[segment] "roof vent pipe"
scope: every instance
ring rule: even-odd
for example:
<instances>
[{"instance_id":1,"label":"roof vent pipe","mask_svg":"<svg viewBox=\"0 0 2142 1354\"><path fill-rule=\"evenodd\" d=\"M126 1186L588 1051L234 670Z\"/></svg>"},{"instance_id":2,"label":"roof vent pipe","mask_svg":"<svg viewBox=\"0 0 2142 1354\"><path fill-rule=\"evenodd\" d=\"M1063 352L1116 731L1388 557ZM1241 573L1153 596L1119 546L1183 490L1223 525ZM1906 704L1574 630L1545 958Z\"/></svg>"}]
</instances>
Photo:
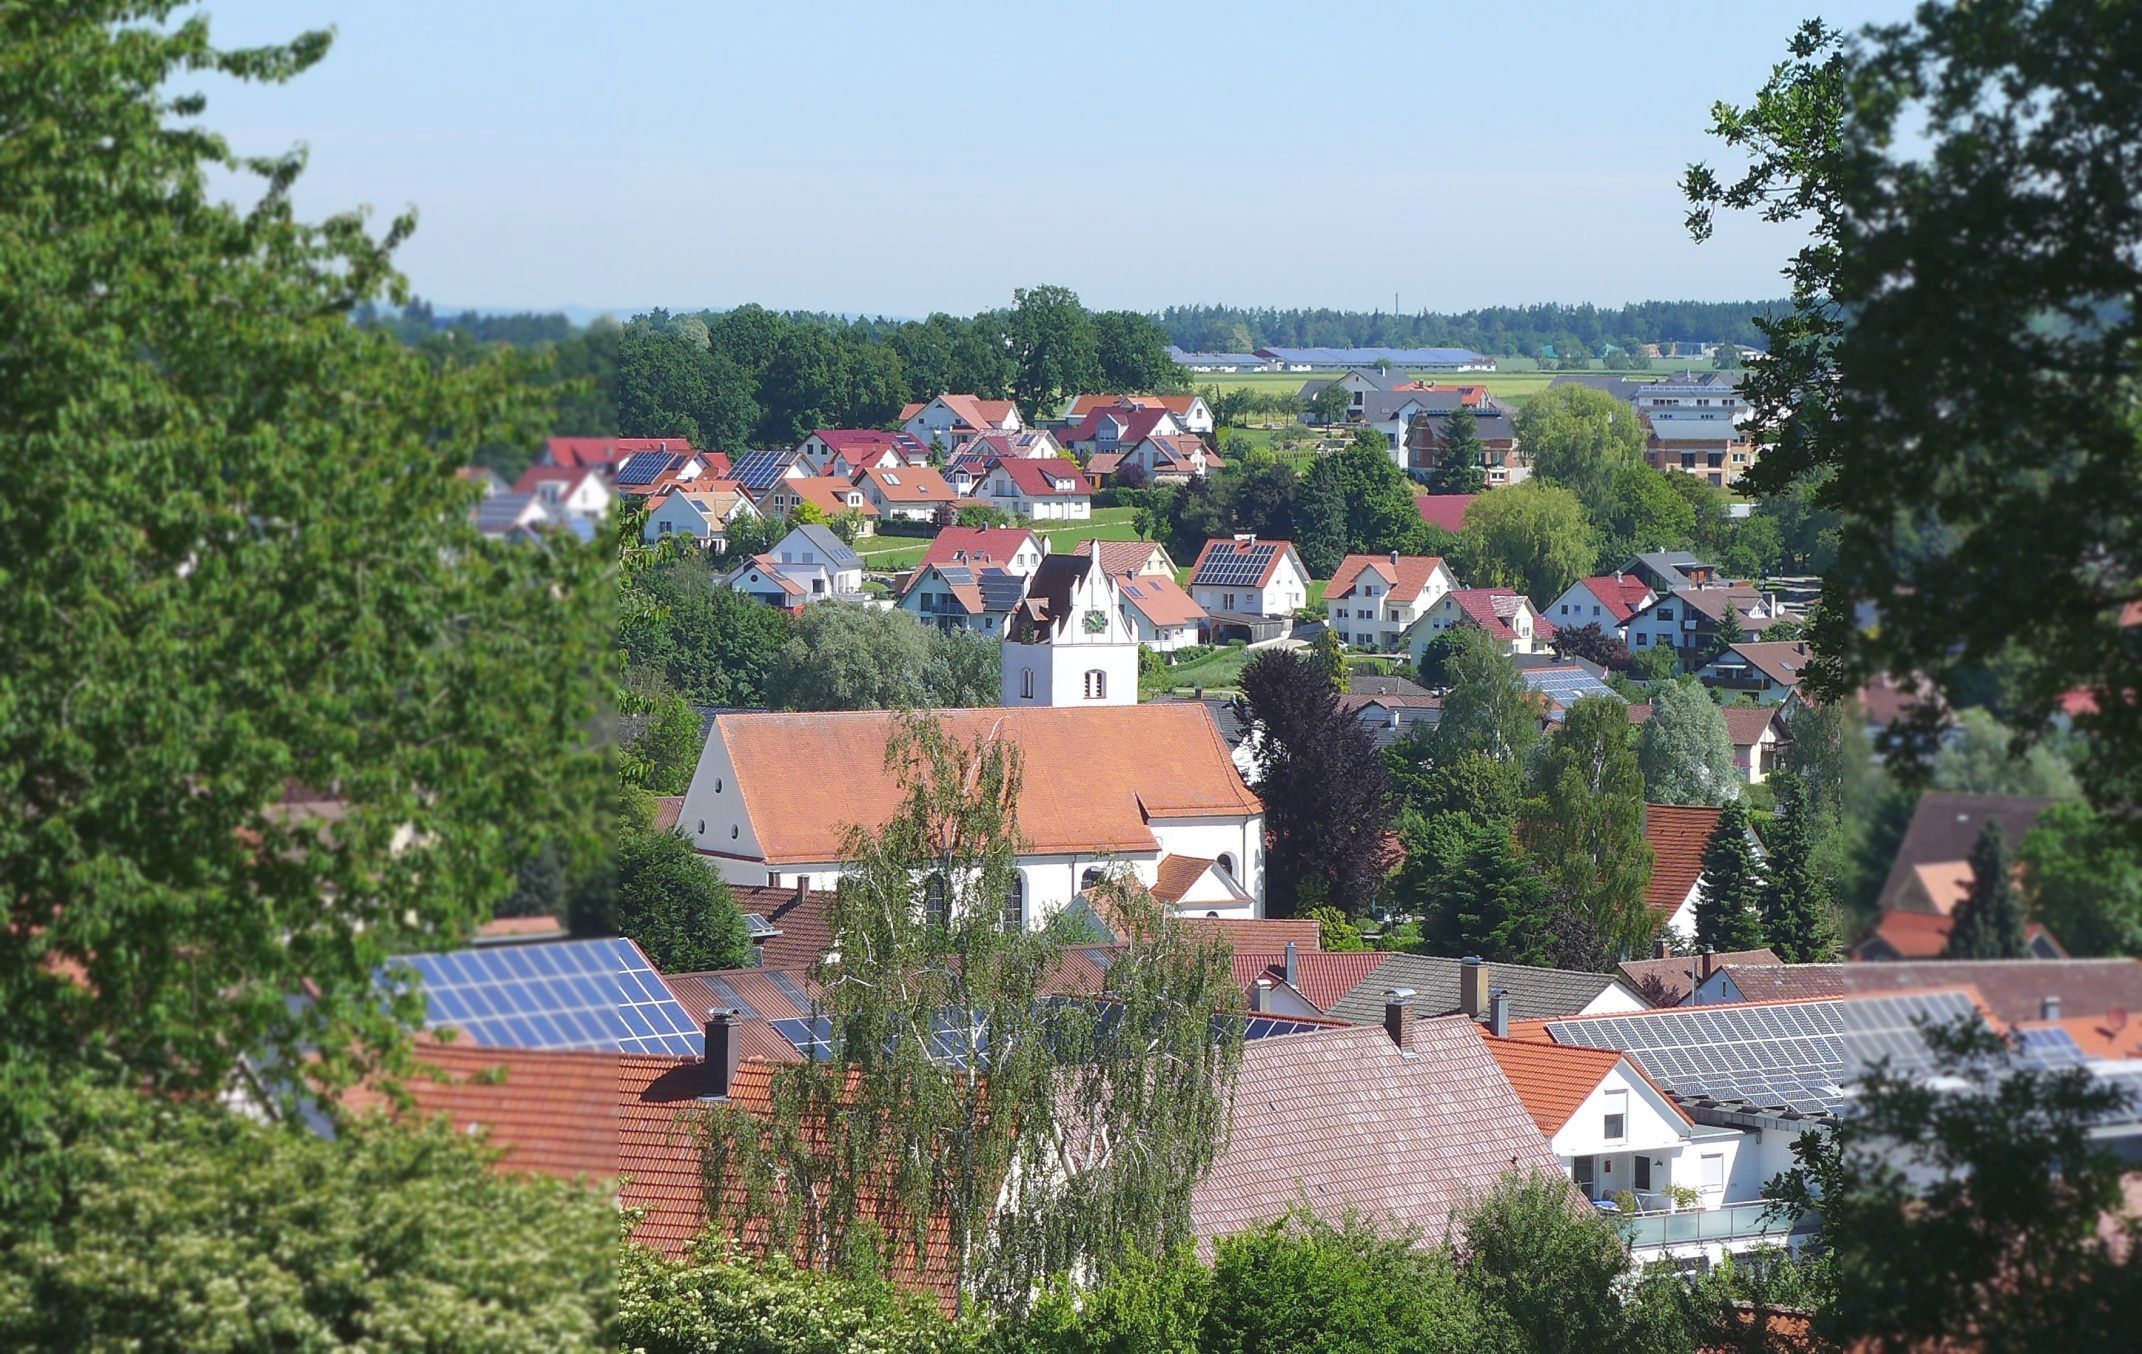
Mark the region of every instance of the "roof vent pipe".
<instances>
[{"instance_id":1,"label":"roof vent pipe","mask_svg":"<svg viewBox=\"0 0 2142 1354\"><path fill-rule=\"evenodd\" d=\"M1508 1038L1509 1016L1509 994L1498 988L1491 993L1489 1004L1488 1027L1489 1033L1500 1038Z\"/></svg>"}]
</instances>

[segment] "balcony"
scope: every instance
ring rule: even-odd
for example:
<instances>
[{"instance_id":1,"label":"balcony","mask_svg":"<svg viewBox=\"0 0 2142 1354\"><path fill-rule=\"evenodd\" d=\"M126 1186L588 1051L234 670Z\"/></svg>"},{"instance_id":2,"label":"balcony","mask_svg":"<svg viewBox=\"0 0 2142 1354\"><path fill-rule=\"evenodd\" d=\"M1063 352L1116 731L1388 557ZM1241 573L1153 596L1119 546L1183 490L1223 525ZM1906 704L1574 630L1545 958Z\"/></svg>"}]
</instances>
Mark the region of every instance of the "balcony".
<instances>
[{"instance_id":1,"label":"balcony","mask_svg":"<svg viewBox=\"0 0 2142 1354\"><path fill-rule=\"evenodd\" d=\"M1754 1201L1705 1210L1649 1211L1615 1216L1633 1248L1653 1248L1698 1244L1769 1240L1782 1245L1788 1237L1810 1234L1819 1229L1819 1217L1805 1213L1793 1219L1765 1218L1768 1202Z\"/></svg>"}]
</instances>

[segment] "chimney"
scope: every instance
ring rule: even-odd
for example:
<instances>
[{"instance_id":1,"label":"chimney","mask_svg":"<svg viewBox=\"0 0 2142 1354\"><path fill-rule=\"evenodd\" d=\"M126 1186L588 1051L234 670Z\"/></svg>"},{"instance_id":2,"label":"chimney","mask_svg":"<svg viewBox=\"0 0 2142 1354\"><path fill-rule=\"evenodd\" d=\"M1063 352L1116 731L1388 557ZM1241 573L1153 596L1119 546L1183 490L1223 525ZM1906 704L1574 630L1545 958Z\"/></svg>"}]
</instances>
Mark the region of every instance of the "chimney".
<instances>
[{"instance_id":1,"label":"chimney","mask_svg":"<svg viewBox=\"0 0 2142 1354\"><path fill-rule=\"evenodd\" d=\"M1488 1032L1497 1037L1504 1038L1508 1037L1509 1012L1509 995L1499 987L1492 992L1489 1001Z\"/></svg>"},{"instance_id":2,"label":"chimney","mask_svg":"<svg viewBox=\"0 0 2142 1354\"><path fill-rule=\"evenodd\" d=\"M714 1008L709 1010L705 1022L705 1078L701 1099L725 1100L729 1098L739 1062L740 1050L739 1032L736 1027L737 1013L732 1009Z\"/></svg>"},{"instance_id":3,"label":"chimney","mask_svg":"<svg viewBox=\"0 0 2142 1354\"><path fill-rule=\"evenodd\" d=\"M1290 940L1285 943L1283 969L1285 981L1291 986L1298 986L1299 977L1297 943Z\"/></svg>"},{"instance_id":4,"label":"chimney","mask_svg":"<svg viewBox=\"0 0 2142 1354\"><path fill-rule=\"evenodd\" d=\"M2047 1021L2056 1021L2061 1019L2062 1000L2058 994L2042 996L2040 1006L2040 1018Z\"/></svg>"},{"instance_id":5,"label":"chimney","mask_svg":"<svg viewBox=\"0 0 2142 1354\"><path fill-rule=\"evenodd\" d=\"M1661 960L1669 958L1671 954L1670 942L1663 937L1655 940L1653 950L1654 959Z\"/></svg>"},{"instance_id":6,"label":"chimney","mask_svg":"<svg viewBox=\"0 0 2142 1354\"><path fill-rule=\"evenodd\" d=\"M1713 975L1717 967L1717 955L1715 949L1707 946L1702 952L1700 958L1699 980L1706 980Z\"/></svg>"},{"instance_id":7,"label":"chimney","mask_svg":"<svg viewBox=\"0 0 2142 1354\"><path fill-rule=\"evenodd\" d=\"M1411 1057L1411 1048L1413 1016L1412 1003L1416 994L1412 988L1395 988L1386 990L1384 1025L1387 1033L1398 1047Z\"/></svg>"},{"instance_id":8,"label":"chimney","mask_svg":"<svg viewBox=\"0 0 2142 1354\"><path fill-rule=\"evenodd\" d=\"M805 904L808 900L809 883L807 875L798 874L797 878L794 897L797 904Z\"/></svg>"},{"instance_id":9,"label":"chimney","mask_svg":"<svg viewBox=\"0 0 2142 1354\"><path fill-rule=\"evenodd\" d=\"M1489 993L1488 968L1478 956L1467 956L1462 961L1459 983L1459 1001L1461 1010L1469 1017L1477 1021L1486 1017Z\"/></svg>"},{"instance_id":10,"label":"chimney","mask_svg":"<svg viewBox=\"0 0 2142 1354\"><path fill-rule=\"evenodd\" d=\"M1270 977L1258 977L1250 994L1250 1008L1252 1012L1268 1012L1271 1008L1271 1001L1274 984Z\"/></svg>"},{"instance_id":11,"label":"chimney","mask_svg":"<svg viewBox=\"0 0 2142 1354\"><path fill-rule=\"evenodd\" d=\"M1401 558L1401 553L1394 549L1389 554L1389 561L1394 569L1399 565Z\"/></svg>"}]
</instances>

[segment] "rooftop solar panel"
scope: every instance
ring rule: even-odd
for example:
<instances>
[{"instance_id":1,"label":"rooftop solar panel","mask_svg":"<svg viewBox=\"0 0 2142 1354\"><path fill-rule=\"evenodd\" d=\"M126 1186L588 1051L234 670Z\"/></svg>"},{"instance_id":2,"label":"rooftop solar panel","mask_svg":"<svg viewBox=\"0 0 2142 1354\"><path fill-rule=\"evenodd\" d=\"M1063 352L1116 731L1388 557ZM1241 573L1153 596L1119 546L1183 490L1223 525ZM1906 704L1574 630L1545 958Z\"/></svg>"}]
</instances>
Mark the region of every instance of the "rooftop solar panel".
<instances>
[{"instance_id":1,"label":"rooftop solar panel","mask_svg":"<svg viewBox=\"0 0 2142 1354\"><path fill-rule=\"evenodd\" d=\"M699 1055L703 1047L703 1030L673 997L635 944L626 938L606 938L408 956L389 961L380 974L385 983L414 979L427 1002L427 1027L454 1027L475 1046Z\"/></svg>"},{"instance_id":2,"label":"rooftop solar panel","mask_svg":"<svg viewBox=\"0 0 2142 1354\"><path fill-rule=\"evenodd\" d=\"M755 492L767 488L780 478L785 466L782 461L783 453L778 450L759 450L746 453L731 466L731 477L744 488Z\"/></svg>"}]
</instances>

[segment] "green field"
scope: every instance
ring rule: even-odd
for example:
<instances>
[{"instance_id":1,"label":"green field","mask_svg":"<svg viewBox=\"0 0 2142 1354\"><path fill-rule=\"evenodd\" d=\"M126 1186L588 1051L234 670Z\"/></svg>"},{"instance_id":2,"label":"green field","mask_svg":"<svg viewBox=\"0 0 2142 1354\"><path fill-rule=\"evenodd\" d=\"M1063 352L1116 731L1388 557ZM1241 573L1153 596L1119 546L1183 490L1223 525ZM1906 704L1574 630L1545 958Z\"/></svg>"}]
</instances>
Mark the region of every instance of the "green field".
<instances>
[{"instance_id":1,"label":"green field","mask_svg":"<svg viewBox=\"0 0 2142 1354\"><path fill-rule=\"evenodd\" d=\"M1499 369L1493 373L1414 372L1420 379L1450 384L1482 385L1495 397L1518 406L1548 386L1562 372L1535 369L1530 359L1498 359ZM1260 372L1231 374L1191 373L1192 388L1246 389L1264 393L1298 391L1307 381L1323 379L1336 374L1327 372L1303 373ZM1601 374L1627 375L1641 379L1648 374L1641 372L1608 373L1595 362L1589 370ZM1662 360L1654 363L1650 376L1663 376L1672 365Z\"/></svg>"},{"instance_id":2,"label":"green field","mask_svg":"<svg viewBox=\"0 0 2142 1354\"><path fill-rule=\"evenodd\" d=\"M1192 661L1171 667L1156 677L1141 681L1140 699L1148 700L1156 695L1173 691L1188 695L1201 686L1208 694L1234 692L1238 687L1241 674L1253 652L1245 647L1228 647L1214 650Z\"/></svg>"},{"instance_id":3,"label":"green field","mask_svg":"<svg viewBox=\"0 0 2142 1354\"><path fill-rule=\"evenodd\" d=\"M1135 510L1131 508L1095 509L1091 520L1044 527L1025 523L1047 540L1052 554L1072 551L1079 541L1088 539L1125 540L1140 539L1132 520ZM856 543L855 547L866 569L874 571L896 571L914 567L928 550L930 539L921 537L872 536Z\"/></svg>"}]
</instances>

